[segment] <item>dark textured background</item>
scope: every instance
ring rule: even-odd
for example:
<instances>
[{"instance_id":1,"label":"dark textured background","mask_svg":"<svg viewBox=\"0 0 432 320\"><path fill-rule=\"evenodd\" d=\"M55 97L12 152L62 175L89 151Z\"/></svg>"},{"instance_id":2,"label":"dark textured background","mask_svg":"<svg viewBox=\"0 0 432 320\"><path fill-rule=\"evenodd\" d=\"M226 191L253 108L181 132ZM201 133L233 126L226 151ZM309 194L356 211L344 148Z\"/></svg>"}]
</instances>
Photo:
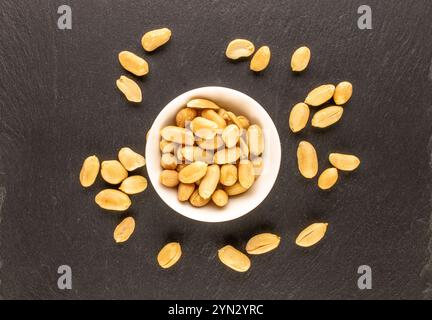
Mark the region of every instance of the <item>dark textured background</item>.
<instances>
[{"instance_id":1,"label":"dark textured background","mask_svg":"<svg viewBox=\"0 0 432 320\"><path fill-rule=\"evenodd\" d=\"M373 9L373 30L359 30L357 9L364 1L333 0L329 1L140 1L136 0L120 1L16 1L2 0L0 4L0 280L0 295L7 299L53 298L234 299L246 298L273 299L431 298L432 262L428 245L430 238L430 175L428 142L431 136L432 42L432 1L366 1ZM143 153L147 129L163 106L183 91L207 85L227 86L249 94L264 106L276 123L281 139L283 156L279 179L267 199L249 215L229 223L209 224L192 221L173 212L158 197L150 185L145 193L133 197L133 206L128 213L136 217L137 229L130 241L120 247L112 242L112 231L122 216L101 211L93 202L94 195L104 186L101 181L87 191L80 187L78 177L83 158L94 153L102 159L114 158L119 148L128 145ZM343 121L323 133L309 129L296 137L288 131L287 118L292 105L302 100L310 89L322 83L336 83L348 79L354 84L355 92L345 111ZM363 163L357 172L342 176L336 188L328 193L320 192L315 183L301 179L296 168L296 146L300 139L308 139L318 148L321 169L327 166L327 154L332 151L351 152L360 156ZM234 273L220 264L216 256L217 249L229 242L242 247L250 236L261 231L273 231L283 236L279 250L264 256L253 257L251 270L245 274ZM124 72L118 64L117 55L120 50L131 50L145 57L151 66L151 73L140 82L145 100L138 106L130 106L115 88L115 80ZM248 62L231 63L223 56L227 43L238 36L248 38L258 46L268 44L272 51L271 66L261 75L255 76L248 69ZM330 225L325 240L310 250L294 246L294 238L303 227L317 220L328 221ZM154 54L144 54L139 40L146 30L169 26L174 31L170 43ZM160 269L155 262L156 253L167 240L180 240L185 254L179 264L167 271ZM291 52L303 43L311 48L313 56L308 72L297 76L292 74L289 67ZM68 3L73 9L73 30L64 32L57 29L57 7ZM357 267L364 264L371 265L373 272L373 290L361 291L357 288ZM60 291L57 287L57 267L63 264L71 265L73 273L73 290Z\"/></svg>"}]
</instances>

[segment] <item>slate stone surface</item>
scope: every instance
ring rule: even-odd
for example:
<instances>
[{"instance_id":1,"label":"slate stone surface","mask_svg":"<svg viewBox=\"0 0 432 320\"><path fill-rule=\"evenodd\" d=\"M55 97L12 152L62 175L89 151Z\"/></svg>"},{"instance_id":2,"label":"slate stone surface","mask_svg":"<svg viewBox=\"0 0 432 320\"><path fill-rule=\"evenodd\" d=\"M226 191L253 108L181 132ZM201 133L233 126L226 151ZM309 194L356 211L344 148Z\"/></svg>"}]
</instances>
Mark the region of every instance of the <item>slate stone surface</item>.
<instances>
[{"instance_id":1,"label":"slate stone surface","mask_svg":"<svg viewBox=\"0 0 432 320\"><path fill-rule=\"evenodd\" d=\"M0 295L6 299L287 299L381 299L432 298L432 263L430 247L431 189L430 155L432 83L432 3L426 0L410 1L367 1L373 13L373 30L359 30L357 9L365 1L257 1L113 1L15 1L0 1L0 280ZM231 87L250 95L264 106L275 122L281 138L283 158L279 177L273 191L258 208L243 218L228 223L206 224L187 219L170 210L158 197L151 186L144 194L133 197L133 205L128 213L136 218L138 228L129 242L120 246L113 244L112 231L123 216L104 212L93 203L94 195L105 185L100 181L89 190L83 190L77 181L82 159L94 153L102 159L114 159L119 148L126 145L144 153L146 132L161 108L178 95L188 90L207 85ZM308 129L297 136L289 133L287 119L291 106L303 100L309 90L322 83L335 83L348 79L354 84L355 92L340 123L325 131ZM304 138L317 147L321 170L329 165L326 156L333 151L355 153L363 160L360 169L353 174L343 174L336 188L328 193L319 191L315 181L305 181L297 172L295 155L298 142ZM282 235L281 247L271 254L252 258L252 267L246 275L232 272L219 263L216 254L218 248L228 243L243 247L250 236L262 231L271 231ZM116 59L120 50L131 50L147 58L151 69L150 75L139 81L145 100L138 106L129 105L115 88L115 80L124 72ZM238 37L248 38L258 46L269 45L273 53L270 67L263 74L255 75L248 70L248 62L231 63L223 56L227 42ZM314 221L329 221L329 229L324 241L309 250L296 247L293 241L300 230ZM139 44L144 31L163 26L173 29L172 42L153 54L145 54ZM183 244L184 254L180 263L169 271L161 270L155 262L156 253L167 240L178 240ZM309 70L296 76L289 71L290 57L294 49L305 43L311 48L313 57ZM360 291L357 287L357 267L368 264L373 270L373 289ZM57 8L63 4L72 6L73 30L57 30ZM57 268L64 264L72 267L73 289L62 291L57 288Z\"/></svg>"}]
</instances>

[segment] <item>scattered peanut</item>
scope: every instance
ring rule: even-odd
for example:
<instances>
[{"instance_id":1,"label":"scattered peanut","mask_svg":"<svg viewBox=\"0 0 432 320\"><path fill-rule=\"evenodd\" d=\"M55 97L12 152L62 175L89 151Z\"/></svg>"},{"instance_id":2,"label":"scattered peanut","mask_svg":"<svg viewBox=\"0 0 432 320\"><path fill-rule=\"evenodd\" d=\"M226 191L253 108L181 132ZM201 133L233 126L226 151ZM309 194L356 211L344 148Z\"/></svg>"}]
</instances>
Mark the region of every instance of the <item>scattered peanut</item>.
<instances>
[{"instance_id":1,"label":"scattered peanut","mask_svg":"<svg viewBox=\"0 0 432 320\"><path fill-rule=\"evenodd\" d=\"M307 124L309 118L310 112L308 105L304 103L298 103L292 108L289 119L289 125L291 130L295 133L301 131Z\"/></svg>"},{"instance_id":2,"label":"scattered peanut","mask_svg":"<svg viewBox=\"0 0 432 320\"><path fill-rule=\"evenodd\" d=\"M135 176L131 176L125 179L121 184L119 188L119 190L120 190L127 194L137 194L142 192L146 189L148 184L146 178L142 176L136 175Z\"/></svg>"},{"instance_id":3,"label":"scattered peanut","mask_svg":"<svg viewBox=\"0 0 432 320\"><path fill-rule=\"evenodd\" d=\"M126 170L129 171L133 171L139 168L144 166L146 163L145 158L131 149L127 147L123 147L125 148L121 148L118 154L118 158L121 163Z\"/></svg>"},{"instance_id":4,"label":"scattered peanut","mask_svg":"<svg viewBox=\"0 0 432 320\"><path fill-rule=\"evenodd\" d=\"M99 172L100 166L99 159L94 155L85 159L82 166L80 173L80 182L83 187L89 187L94 184L95 181Z\"/></svg>"},{"instance_id":5,"label":"scattered peanut","mask_svg":"<svg viewBox=\"0 0 432 320\"><path fill-rule=\"evenodd\" d=\"M123 211L127 210L130 206L131 202L130 198L124 193L118 190L112 189L104 189L97 194L95 198L95 202L102 208L107 210L118 211Z\"/></svg>"},{"instance_id":6,"label":"scattered peanut","mask_svg":"<svg viewBox=\"0 0 432 320\"><path fill-rule=\"evenodd\" d=\"M328 168L322 172L318 179L318 184L319 188L323 190L327 190L333 187L336 183L338 179L338 170L335 168Z\"/></svg>"},{"instance_id":7,"label":"scattered peanut","mask_svg":"<svg viewBox=\"0 0 432 320\"><path fill-rule=\"evenodd\" d=\"M246 250L248 254L257 255L266 253L275 249L279 246L280 242L280 237L274 234L268 233L263 233L254 236L248 241L246 246Z\"/></svg>"},{"instance_id":8,"label":"scattered peanut","mask_svg":"<svg viewBox=\"0 0 432 320\"><path fill-rule=\"evenodd\" d=\"M315 149L312 144L306 141L300 141L297 151L298 167L301 174L306 178L311 178L315 177L318 171L318 160L317 155Z\"/></svg>"},{"instance_id":9,"label":"scattered peanut","mask_svg":"<svg viewBox=\"0 0 432 320\"><path fill-rule=\"evenodd\" d=\"M158 264L163 268L166 269L171 267L178 262L181 257L182 253L181 247L179 243L177 242L173 242L166 244L160 251L157 257Z\"/></svg>"},{"instance_id":10,"label":"scattered peanut","mask_svg":"<svg viewBox=\"0 0 432 320\"><path fill-rule=\"evenodd\" d=\"M128 177L128 173L127 171L119 161L115 160L110 160L108 161L103 161L101 165L101 175L103 179L107 182L111 184L118 184Z\"/></svg>"},{"instance_id":11,"label":"scattered peanut","mask_svg":"<svg viewBox=\"0 0 432 320\"><path fill-rule=\"evenodd\" d=\"M116 243L121 243L127 241L130 237L134 231L135 227L135 221L133 217L127 217L118 224L113 233L114 239Z\"/></svg>"},{"instance_id":12,"label":"scattered peanut","mask_svg":"<svg viewBox=\"0 0 432 320\"><path fill-rule=\"evenodd\" d=\"M254 53L255 49L253 43L248 40L242 39L235 39L228 44L226 51L226 55L229 59L236 60L240 58L248 57Z\"/></svg>"},{"instance_id":13,"label":"scattered peanut","mask_svg":"<svg viewBox=\"0 0 432 320\"><path fill-rule=\"evenodd\" d=\"M329 156L329 160L332 165L338 169L344 171L352 171L356 169L360 164L360 159L357 157L353 155L344 154L336 153L331 153Z\"/></svg>"},{"instance_id":14,"label":"scattered peanut","mask_svg":"<svg viewBox=\"0 0 432 320\"><path fill-rule=\"evenodd\" d=\"M140 103L142 100L142 93L140 88L136 82L130 79L125 76L121 76L116 82L118 88L124 95L128 101L136 103Z\"/></svg>"},{"instance_id":15,"label":"scattered peanut","mask_svg":"<svg viewBox=\"0 0 432 320\"><path fill-rule=\"evenodd\" d=\"M312 126L320 128L325 128L332 125L340 120L343 114L343 108L338 106L331 106L320 110L314 114L313 118L312 119Z\"/></svg>"},{"instance_id":16,"label":"scattered peanut","mask_svg":"<svg viewBox=\"0 0 432 320\"><path fill-rule=\"evenodd\" d=\"M326 84L328 85L323 85L316 88L311 91L307 96L304 102L310 106L319 106L330 100L332 98L335 91L335 86L331 84Z\"/></svg>"},{"instance_id":17,"label":"scattered peanut","mask_svg":"<svg viewBox=\"0 0 432 320\"><path fill-rule=\"evenodd\" d=\"M250 259L244 254L240 251L229 245L228 245L218 250L218 256L221 262L230 268L236 271L240 272L244 272L248 271L251 265Z\"/></svg>"},{"instance_id":18,"label":"scattered peanut","mask_svg":"<svg viewBox=\"0 0 432 320\"><path fill-rule=\"evenodd\" d=\"M314 223L303 230L298 236L296 240L296 244L299 246L304 247L309 247L315 244L321 240L324 236L326 232L328 224L329 223Z\"/></svg>"},{"instance_id":19,"label":"scattered peanut","mask_svg":"<svg viewBox=\"0 0 432 320\"><path fill-rule=\"evenodd\" d=\"M167 28L160 28L162 29L158 29L150 31L144 34L144 35L141 40L141 43L145 51L146 51L150 52L155 50L169 41L171 37L171 30Z\"/></svg>"},{"instance_id":20,"label":"scattered peanut","mask_svg":"<svg viewBox=\"0 0 432 320\"><path fill-rule=\"evenodd\" d=\"M148 63L142 58L129 51L121 51L118 56L120 64L124 67L123 68L137 76L142 76L146 75L149 71Z\"/></svg>"},{"instance_id":21,"label":"scattered peanut","mask_svg":"<svg viewBox=\"0 0 432 320\"><path fill-rule=\"evenodd\" d=\"M351 83L346 81L339 83L336 87L333 98L334 100L337 105L342 105L349 101L352 95L353 91L353 87Z\"/></svg>"},{"instance_id":22,"label":"scattered peanut","mask_svg":"<svg viewBox=\"0 0 432 320\"><path fill-rule=\"evenodd\" d=\"M267 46L263 46L257 50L252 59L250 63L250 69L253 71L258 72L262 71L267 68L270 62L271 55L270 48Z\"/></svg>"},{"instance_id":23,"label":"scattered peanut","mask_svg":"<svg viewBox=\"0 0 432 320\"><path fill-rule=\"evenodd\" d=\"M305 70L307 67L310 61L311 55L310 49L308 47L304 46L299 48L293 53L291 60L291 65L292 71L296 72L300 72Z\"/></svg>"}]
</instances>

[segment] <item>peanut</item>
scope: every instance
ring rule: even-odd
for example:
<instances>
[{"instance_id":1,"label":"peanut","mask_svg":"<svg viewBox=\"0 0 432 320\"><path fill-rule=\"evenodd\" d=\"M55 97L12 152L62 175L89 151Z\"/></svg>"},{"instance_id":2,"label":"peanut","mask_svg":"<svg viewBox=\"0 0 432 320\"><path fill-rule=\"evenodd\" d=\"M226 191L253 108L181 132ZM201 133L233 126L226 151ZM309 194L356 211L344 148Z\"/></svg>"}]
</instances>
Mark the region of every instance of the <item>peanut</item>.
<instances>
[{"instance_id":1,"label":"peanut","mask_svg":"<svg viewBox=\"0 0 432 320\"><path fill-rule=\"evenodd\" d=\"M89 187L94 184L95 181L99 172L100 166L99 159L94 155L85 159L82 166L80 173L80 182L83 187Z\"/></svg>"}]
</instances>

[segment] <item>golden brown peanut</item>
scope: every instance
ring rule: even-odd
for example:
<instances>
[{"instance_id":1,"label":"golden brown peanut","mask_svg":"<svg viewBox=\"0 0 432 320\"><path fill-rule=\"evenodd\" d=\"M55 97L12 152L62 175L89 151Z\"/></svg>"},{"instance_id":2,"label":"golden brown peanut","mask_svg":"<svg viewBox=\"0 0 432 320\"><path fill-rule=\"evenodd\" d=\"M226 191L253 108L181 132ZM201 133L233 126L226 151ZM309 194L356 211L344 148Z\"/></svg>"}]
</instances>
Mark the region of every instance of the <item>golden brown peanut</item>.
<instances>
[{"instance_id":1,"label":"golden brown peanut","mask_svg":"<svg viewBox=\"0 0 432 320\"><path fill-rule=\"evenodd\" d=\"M246 129L250 126L250 122L248 118L244 116L240 115L242 116L237 116L237 119L240 124L242 128Z\"/></svg>"},{"instance_id":2,"label":"golden brown peanut","mask_svg":"<svg viewBox=\"0 0 432 320\"><path fill-rule=\"evenodd\" d=\"M333 96L335 90L335 86L331 84L326 84L328 85L323 85L316 88L311 91L307 96L304 102L310 106L319 106L330 100Z\"/></svg>"},{"instance_id":3,"label":"golden brown peanut","mask_svg":"<svg viewBox=\"0 0 432 320\"><path fill-rule=\"evenodd\" d=\"M211 199L212 198L205 199L200 196L198 190L195 190L190 197L189 200L192 206L197 207L202 207L208 204L208 203Z\"/></svg>"},{"instance_id":4,"label":"golden brown peanut","mask_svg":"<svg viewBox=\"0 0 432 320\"><path fill-rule=\"evenodd\" d=\"M204 162L198 161L196 161L182 169L179 173L179 178L180 182L185 183L193 183L205 176L207 169L208 165Z\"/></svg>"},{"instance_id":5,"label":"golden brown peanut","mask_svg":"<svg viewBox=\"0 0 432 320\"><path fill-rule=\"evenodd\" d=\"M234 148L226 149L222 149L218 151L214 154L214 163L221 165L236 162L240 157L240 148L238 147L232 147Z\"/></svg>"},{"instance_id":6,"label":"golden brown peanut","mask_svg":"<svg viewBox=\"0 0 432 320\"><path fill-rule=\"evenodd\" d=\"M224 129L226 126L227 125L226 122L223 117L220 116L215 110L211 109L206 109L202 111L201 116L216 123L220 129Z\"/></svg>"},{"instance_id":7,"label":"golden brown peanut","mask_svg":"<svg viewBox=\"0 0 432 320\"><path fill-rule=\"evenodd\" d=\"M118 158L119 160L123 166L127 171L133 171L139 168L144 166L146 163L145 158L131 149L127 147L126 147L119 149Z\"/></svg>"},{"instance_id":8,"label":"golden brown peanut","mask_svg":"<svg viewBox=\"0 0 432 320\"><path fill-rule=\"evenodd\" d=\"M247 131L247 137L249 149L249 151L252 155L257 156L261 155L263 153L264 149L264 138L262 130L258 125L254 124L249 127Z\"/></svg>"},{"instance_id":9,"label":"golden brown peanut","mask_svg":"<svg viewBox=\"0 0 432 320\"><path fill-rule=\"evenodd\" d=\"M318 184L319 188L323 190L327 190L334 186L336 183L338 179L338 170L335 168L328 168L322 172L318 179Z\"/></svg>"},{"instance_id":10,"label":"golden brown peanut","mask_svg":"<svg viewBox=\"0 0 432 320\"><path fill-rule=\"evenodd\" d=\"M195 109L189 108L182 108L176 115L176 125L179 127L185 128L187 123L191 122L197 115L197 111Z\"/></svg>"},{"instance_id":11,"label":"golden brown peanut","mask_svg":"<svg viewBox=\"0 0 432 320\"><path fill-rule=\"evenodd\" d=\"M240 185L248 190L253 184L255 180L255 172L254 167L251 161L249 160L241 160L238 166L238 177Z\"/></svg>"},{"instance_id":12,"label":"golden brown peanut","mask_svg":"<svg viewBox=\"0 0 432 320\"><path fill-rule=\"evenodd\" d=\"M236 271L240 272L244 272L248 271L251 265L250 259L244 254L230 245L228 245L218 250L218 256L221 262L230 268Z\"/></svg>"},{"instance_id":13,"label":"golden brown peanut","mask_svg":"<svg viewBox=\"0 0 432 320\"><path fill-rule=\"evenodd\" d=\"M195 185L194 183L188 184L180 183L178 187L178 200L183 202L189 200L190 196L191 196L195 189Z\"/></svg>"},{"instance_id":14,"label":"golden brown peanut","mask_svg":"<svg viewBox=\"0 0 432 320\"><path fill-rule=\"evenodd\" d=\"M167 187L176 187L179 183L179 177L178 179L179 173L175 170L163 170L160 175L160 183Z\"/></svg>"},{"instance_id":15,"label":"golden brown peanut","mask_svg":"<svg viewBox=\"0 0 432 320\"><path fill-rule=\"evenodd\" d=\"M184 146L186 147L182 147L181 150L182 159L184 159L188 162L193 162L194 160L194 146Z\"/></svg>"},{"instance_id":16,"label":"golden brown peanut","mask_svg":"<svg viewBox=\"0 0 432 320\"><path fill-rule=\"evenodd\" d=\"M163 128L160 132L161 136L166 140L172 142L174 142L178 144L193 145L195 139L193 133L189 130L184 128L173 126L168 126Z\"/></svg>"},{"instance_id":17,"label":"golden brown peanut","mask_svg":"<svg viewBox=\"0 0 432 320\"><path fill-rule=\"evenodd\" d=\"M213 152L209 150L204 150L196 146L194 146L193 151L193 161L202 161L207 163L208 164L212 164L213 162Z\"/></svg>"},{"instance_id":18,"label":"golden brown peanut","mask_svg":"<svg viewBox=\"0 0 432 320\"><path fill-rule=\"evenodd\" d=\"M310 61L311 55L310 49L308 47L304 46L297 49L296 49L292 56L291 61L291 65L292 71L296 72L300 72L305 70L307 67Z\"/></svg>"},{"instance_id":19,"label":"golden brown peanut","mask_svg":"<svg viewBox=\"0 0 432 320\"><path fill-rule=\"evenodd\" d=\"M163 169L173 170L177 168L178 161L176 157L172 154L170 153L166 153L162 155L161 160L161 165Z\"/></svg>"},{"instance_id":20,"label":"golden brown peanut","mask_svg":"<svg viewBox=\"0 0 432 320\"><path fill-rule=\"evenodd\" d=\"M267 68L270 62L271 54L270 48L267 46L261 46L256 52L251 60L250 65L250 69L253 71L258 72L262 71Z\"/></svg>"},{"instance_id":21,"label":"golden brown peanut","mask_svg":"<svg viewBox=\"0 0 432 320\"><path fill-rule=\"evenodd\" d=\"M226 55L229 59L236 60L240 58L248 57L254 53L255 49L253 43L247 40L243 39L235 39L228 44L226 51Z\"/></svg>"},{"instance_id":22,"label":"golden brown peanut","mask_svg":"<svg viewBox=\"0 0 432 320\"><path fill-rule=\"evenodd\" d=\"M196 136L205 139L213 139L216 134L218 129L218 125L214 122L205 118L201 117L197 117L192 120L191 125L191 129Z\"/></svg>"},{"instance_id":23,"label":"golden brown peanut","mask_svg":"<svg viewBox=\"0 0 432 320\"><path fill-rule=\"evenodd\" d=\"M263 170L263 166L264 166L262 157L256 157L252 159L252 163L254 167L255 177L255 179L262 174Z\"/></svg>"},{"instance_id":24,"label":"golden brown peanut","mask_svg":"<svg viewBox=\"0 0 432 320\"><path fill-rule=\"evenodd\" d=\"M128 240L134 231L135 227L135 221L133 217L127 217L120 222L115 229L113 234L115 242L118 243L122 243Z\"/></svg>"},{"instance_id":25,"label":"golden brown peanut","mask_svg":"<svg viewBox=\"0 0 432 320\"><path fill-rule=\"evenodd\" d=\"M116 84L119 90L123 93L127 100L131 102L138 103L142 102L142 93L140 88L136 82L130 79L125 76L121 76L116 82Z\"/></svg>"},{"instance_id":26,"label":"golden brown peanut","mask_svg":"<svg viewBox=\"0 0 432 320\"><path fill-rule=\"evenodd\" d=\"M198 109L210 109L217 110L221 108L215 103L209 100L205 99L202 99L198 98L200 99L195 99L191 100L187 103L187 107L189 108Z\"/></svg>"},{"instance_id":27,"label":"golden brown peanut","mask_svg":"<svg viewBox=\"0 0 432 320\"><path fill-rule=\"evenodd\" d=\"M200 179L195 182L196 186L199 186L202 180L203 179Z\"/></svg>"},{"instance_id":28,"label":"golden brown peanut","mask_svg":"<svg viewBox=\"0 0 432 320\"><path fill-rule=\"evenodd\" d=\"M160 251L157 257L158 264L163 268L166 269L171 267L178 262L182 254L182 252L180 244L176 242L172 242L167 244L160 250Z\"/></svg>"},{"instance_id":29,"label":"golden brown peanut","mask_svg":"<svg viewBox=\"0 0 432 320\"><path fill-rule=\"evenodd\" d=\"M146 75L149 71L149 67L147 62L142 58L129 51L123 51L118 54L119 61L123 68L137 76L142 76Z\"/></svg>"},{"instance_id":30,"label":"golden brown peanut","mask_svg":"<svg viewBox=\"0 0 432 320\"><path fill-rule=\"evenodd\" d=\"M247 143L242 137L239 139L240 155L240 160L244 160L249 158L249 148Z\"/></svg>"},{"instance_id":31,"label":"golden brown peanut","mask_svg":"<svg viewBox=\"0 0 432 320\"><path fill-rule=\"evenodd\" d=\"M343 108L338 106L331 106L320 110L314 114L313 118L312 119L312 126L320 128L325 128L332 125L340 120L343 114Z\"/></svg>"},{"instance_id":32,"label":"golden brown peanut","mask_svg":"<svg viewBox=\"0 0 432 320\"><path fill-rule=\"evenodd\" d=\"M227 121L231 119L229 117L226 110L222 108L219 108L218 113L223 119Z\"/></svg>"},{"instance_id":33,"label":"golden brown peanut","mask_svg":"<svg viewBox=\"0 0 432 320\"><path fill-rule=\"evenodd\" d=\"M234 185L237 181L238 172L236 166L232 164L225 164L221 166L221 170L220 183L225 186L230 186Z\"/></svg>"},{"instance_id":34,"label":"golden brown peanut","mask_svg":"<svg viewBox=\"0 0 432 320\"><path fill-rule=\"evenodd\" d=\"M246 248L247 253L253 255L257 255L266 253L275 249L279 246L280 242L280 237L274 234L268 233L262 233L252 237L247 243Z\"/></svg>"},{"instance_id":35,"label":"golden brown peanut","mask_svg":"<svg viewBox=\"0 0 432 320\"><path fill-rule=\"evenodd\" d=\"M289 124L291 131L295 133L301 131L307 124L309 118L310 112L308 105L304 103L298 103L292 108L289 119Z\"/></svg>"},{"instance_id":36,"label":"golden brown peanut","mask_svg":"<svg viewBox=\"0 0 432 320\"><path fill-rule=\"evenodd\" d=\"M298 146L297 153L298 167L301 174L306 178L311 178L315 177L318 171L318 160L315 148L314 149L313 145L306 141L301 141Z\"/></svg>"},{"instance_id":37,"label":"golden brown peanut","mask_svg":"<svg viewBox=\"0 0 432 320\"><path fill-rule=\"evenodd\" d=\"M141 40L141 43L145 51L150 52L155 50L169 41L172 33L170 29L166 28L162 28L160 29L156 29L148 32L144 34Z\"/></svg>"},{"instance_id":38,"label":"golden brown peanut","mask_svg":"<svg viewBox=\"0 0 432 320\"><path fill-rule=\"evenodd\" d=\"M234 185L230 186L225 186L224 189L226 193L230 196L233 196L241 194L247 191L249 189L244 188L239 182L236 182Z\"/></svg>"},{"instance_id":39,"label":"golden brown peanut","mask_svg":"<svg viewBox=\"0 0 432 320\"><path fill-rule=\"evenodd\" d=\"M227 205L229 199L227 194L224 190L220 189L219 189L215 191L212 196L212 200L215 204L215 205L219 207L223 207Z\"/></svg>"},{"instance_id":40,"label":"golden brown peanut","mask_svg":"<svg viewBox=\"0 0 432 320\"><path fill-rule=\"evenodd\" d=\"M124 180L128 176L128 172L127 171L118 160L110 160L108 161L103 161L101 165L101 175L103 179L107 182L111 184L118 184Z\"/></svg>"},{"instance_id":41,"label":"golden brown peanut","mask_svg":"<svg viewBox=\"0 0 432 320\"><path fill-rule=\"evenodd\" d=\"M112 189L104 189L97 194L95 198L95 202L102 208L107 210L118 211L125 211L130 207L131 203L129 196L122 192L118 190Z\"/></svg>"},{"instance_id":42,"label":"golden brown peanut","mask_svg":"<svg viewBox=\"0 0 432 320\"><path fill-rule=\"evenodd\" d=\"M175 148L175 143L167 141L162 139L160 142L160 149L162 153L173 153Z\"/></svg>"},{"instance_id":43,"label":"golden brown peanut","mask_svg":"<svg viewBox=\"0 0 432 320\"><path fill-rule=\"evenodd\" d=\"M236 125L232 124L230 125L229 125L223 130L222 134L222 138L227 148L231 148L235 146L237 143L239 139L240 135L240 129Z\"/></svg>"},{"instance_id":44,"label":"golden brown peanut","mask_svg":"<svg viewBox=\"0 0 432 320\"><path fill-rule=\"evenodd\" d=\"M183 152L183 147L180 145L175 145L174 150L174 154L178 160L178 164L179 163L187 162L183 155L182 150Z\"/></svg>"},{"instance_id":45,"label":"golden brown peanut","mask_svg":"<svg viewBox=\"0 0 432 320\"><path fill-rule=\"evenodd\" d=\"M125 179L121 184L119 188L119 190L120 190L127 194L137 194L144 191L147 187L148 183L146 178L142 176L136 175L135 176L131 176Z\"/></svg>"},{"instance_id":46,"label":"golden brown peanut","mask_svg":"<svg viewBox=\"0 0 432 320\"><path fill-rule=\"evenodd\" d=\"M83 187L88 187L92 185L95 181L99 172L100 166L99 159L94 155L86 158L83 163L80 173L80 182Z\"/></svg>"},{"instance_id":47,"label":"golden brown peanut","mask_svg":"<svg viewBox=\"0 0 432 320\"><path fill-rule=\"evenodd\" d=\"M178 172L182 170L183 168L187 166L187 164L178 164L176 168L176 169Z\"/></svg>"},{"instance_id":48,"label":"golden brown peanut","mask_svg":"<svg viewBox=\"0 0 432 320\"><path fill-rule=\"evenodd\" d=\"M241 129L243 128L242 125L242 123L238 120L237 116L233 113L228 111L227 113L226 111L227 117L228 115L229 120Z\"/></svg>"},{"instance_id":49,"label":"golden brown peanut","mask_svg":"<svg viewBox=\"0 0 432 320\"><path fill-rule=\"evenodd\" d=\"M353 91L353 87L351 83L346 81L339 83L336 87L333 98L334 100L337 105L342 105L349 101L352 95Z\"/></svg>"},{"instance_id":50,"label":"golden brown peanut","mask_svg":"<svg viewBox=\"0 0 432 320\"><path fill-rule=\"evenodd\" d=\"M214 135L216 136L212 139L207 140L205 139L198 139L197 142L198 146L202 149L209 150L217 150L224 146L224 142L221 136L219 135Z\"/></svg>"},{"instance_id":51,"label":"golden brown peanut","mask_svg":"<svg viewBox=\"0 0 432 320\"><path fill-rule=\"evenodd\" d=\"M203 177L199 186L199 195L204 199L209 199L215 191L220 179L220 168L219 166L215 164L216 165L211 165L207 167L207 171L205 176Z\"/></svg>"},{"instance_id":52,"label":"golden brown peanut","mask_svg":"<svg viewBox=\"0 0 432 320\"><path fill-rule=\"evenodd\" d=\"M329 160L332 165L338 169L344 171L352 171L356 169L360 164L360 159L357 157L353 155L344 154L336 153L331 153L329 156Z\"/></svg>"},{"instance_id":53,"label":"golden brown peanut","mask_svg":"<svg viewBox=\"0 0 432 320\"><path fill-rule=\"evenodd\" d=\"M309 247L315 244L321 240L324 236L326 232L328 224L329 223L314 223L303 230L298 236L296 240L296 244L299 246L304 247Z\"/></svg>"}]
</instances>

